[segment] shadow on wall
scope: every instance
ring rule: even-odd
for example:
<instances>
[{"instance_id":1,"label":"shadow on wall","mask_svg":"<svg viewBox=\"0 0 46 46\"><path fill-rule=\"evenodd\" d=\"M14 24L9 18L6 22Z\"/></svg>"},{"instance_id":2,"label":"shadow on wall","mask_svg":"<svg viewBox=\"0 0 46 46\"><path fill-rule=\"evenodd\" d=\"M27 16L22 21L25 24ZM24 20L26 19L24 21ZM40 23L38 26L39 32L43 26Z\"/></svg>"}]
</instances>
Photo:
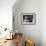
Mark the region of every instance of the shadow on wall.
<instances>
[{"instance_id":1,"label":"shadow on wall","mask_svg":"<svg viewBox=\"0 0 46 46\"><path fill-rule=\"evenodd\" d=\"M17 0L16 3L12 7L13 10L15 9L22 4L21 3L23 3L23 0ZM13 11L14 12L14 11Z\"/></svg>"}]
</instances>

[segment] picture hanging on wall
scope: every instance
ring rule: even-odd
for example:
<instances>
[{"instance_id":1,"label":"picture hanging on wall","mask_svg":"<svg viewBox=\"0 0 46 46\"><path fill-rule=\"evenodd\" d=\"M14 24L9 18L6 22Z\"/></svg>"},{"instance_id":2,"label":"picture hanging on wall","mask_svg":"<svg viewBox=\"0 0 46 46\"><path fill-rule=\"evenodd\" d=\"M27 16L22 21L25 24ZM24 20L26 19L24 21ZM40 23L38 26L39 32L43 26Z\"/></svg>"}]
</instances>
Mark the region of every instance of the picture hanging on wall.
<instances>
[{"instance_id":1,"label":"picture hanging on wall","mask_svg":"<svg viewBox=\"0 0 46 46\"><path fill-rule=\"evenodd\" d=\"M21 13L21 21L22 19L21 23L23 24L27 24L27 25L31 24L32 25L36 24L36 13Z\"/></svg>"}]
</instances>

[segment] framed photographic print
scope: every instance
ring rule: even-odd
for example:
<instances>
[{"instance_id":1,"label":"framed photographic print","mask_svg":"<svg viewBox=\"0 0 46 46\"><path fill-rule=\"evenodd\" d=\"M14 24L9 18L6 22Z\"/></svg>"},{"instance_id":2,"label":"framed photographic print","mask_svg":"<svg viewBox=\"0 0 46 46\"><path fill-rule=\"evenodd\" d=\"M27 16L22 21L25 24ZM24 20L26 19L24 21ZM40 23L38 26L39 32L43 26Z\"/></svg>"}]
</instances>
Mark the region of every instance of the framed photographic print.
<instances>
[{"instance_id":1,"label":"framed photographic print","mask_svg":"<svg viewBox=\"0 0 46 46\"><path fill-rule=\"evenodd\" d=\"M22 19L21 23L24 24L29 24L33 25L36 24L36 13L21 13L21 17Z\"/></svg>"}]
</instances>

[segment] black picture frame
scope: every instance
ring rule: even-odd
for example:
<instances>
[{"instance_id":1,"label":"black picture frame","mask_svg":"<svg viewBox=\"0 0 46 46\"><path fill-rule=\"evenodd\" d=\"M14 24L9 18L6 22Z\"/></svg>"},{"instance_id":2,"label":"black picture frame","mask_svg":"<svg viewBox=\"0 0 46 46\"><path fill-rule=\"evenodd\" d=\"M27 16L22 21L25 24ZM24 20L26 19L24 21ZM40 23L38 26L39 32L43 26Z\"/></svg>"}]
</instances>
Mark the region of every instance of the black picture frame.
<instances>
[{"instance_id":1,"label":"black picture frame","mask_svg":"<svg viewBox=\"0 0 46 46\"><path fill-rule=\"evenodd\" d=\"M21 13L21 23L27 25L32 25L36 24L36 13Z\"/></svg>"}]
</instances>

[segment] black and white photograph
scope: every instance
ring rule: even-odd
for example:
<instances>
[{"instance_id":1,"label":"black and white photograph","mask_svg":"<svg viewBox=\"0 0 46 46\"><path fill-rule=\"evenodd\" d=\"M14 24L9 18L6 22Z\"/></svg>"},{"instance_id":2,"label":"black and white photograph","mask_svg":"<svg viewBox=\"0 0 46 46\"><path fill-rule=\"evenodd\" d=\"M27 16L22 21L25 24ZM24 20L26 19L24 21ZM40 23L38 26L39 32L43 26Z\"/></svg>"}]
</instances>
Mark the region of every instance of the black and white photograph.
<instances>
[{"instance_id":1,"label":"black and white photograph","mask_svg":"<svg viewBox=\"0 0 46 46\"><path fill-rule=\"evenodd\" d=\"M33 22L33 15L23 15L23 22Z\"/></svg>"},{"instance_id":2,"label":"black and white photograph","mask_svg":"<svg viewBox=\"0 0 46 46\"><path fill-rule=\"evenodd\" d=\"M36 14L34 13L22 13L22 24L36 24Z\"/></svg>"}]
</instances>

